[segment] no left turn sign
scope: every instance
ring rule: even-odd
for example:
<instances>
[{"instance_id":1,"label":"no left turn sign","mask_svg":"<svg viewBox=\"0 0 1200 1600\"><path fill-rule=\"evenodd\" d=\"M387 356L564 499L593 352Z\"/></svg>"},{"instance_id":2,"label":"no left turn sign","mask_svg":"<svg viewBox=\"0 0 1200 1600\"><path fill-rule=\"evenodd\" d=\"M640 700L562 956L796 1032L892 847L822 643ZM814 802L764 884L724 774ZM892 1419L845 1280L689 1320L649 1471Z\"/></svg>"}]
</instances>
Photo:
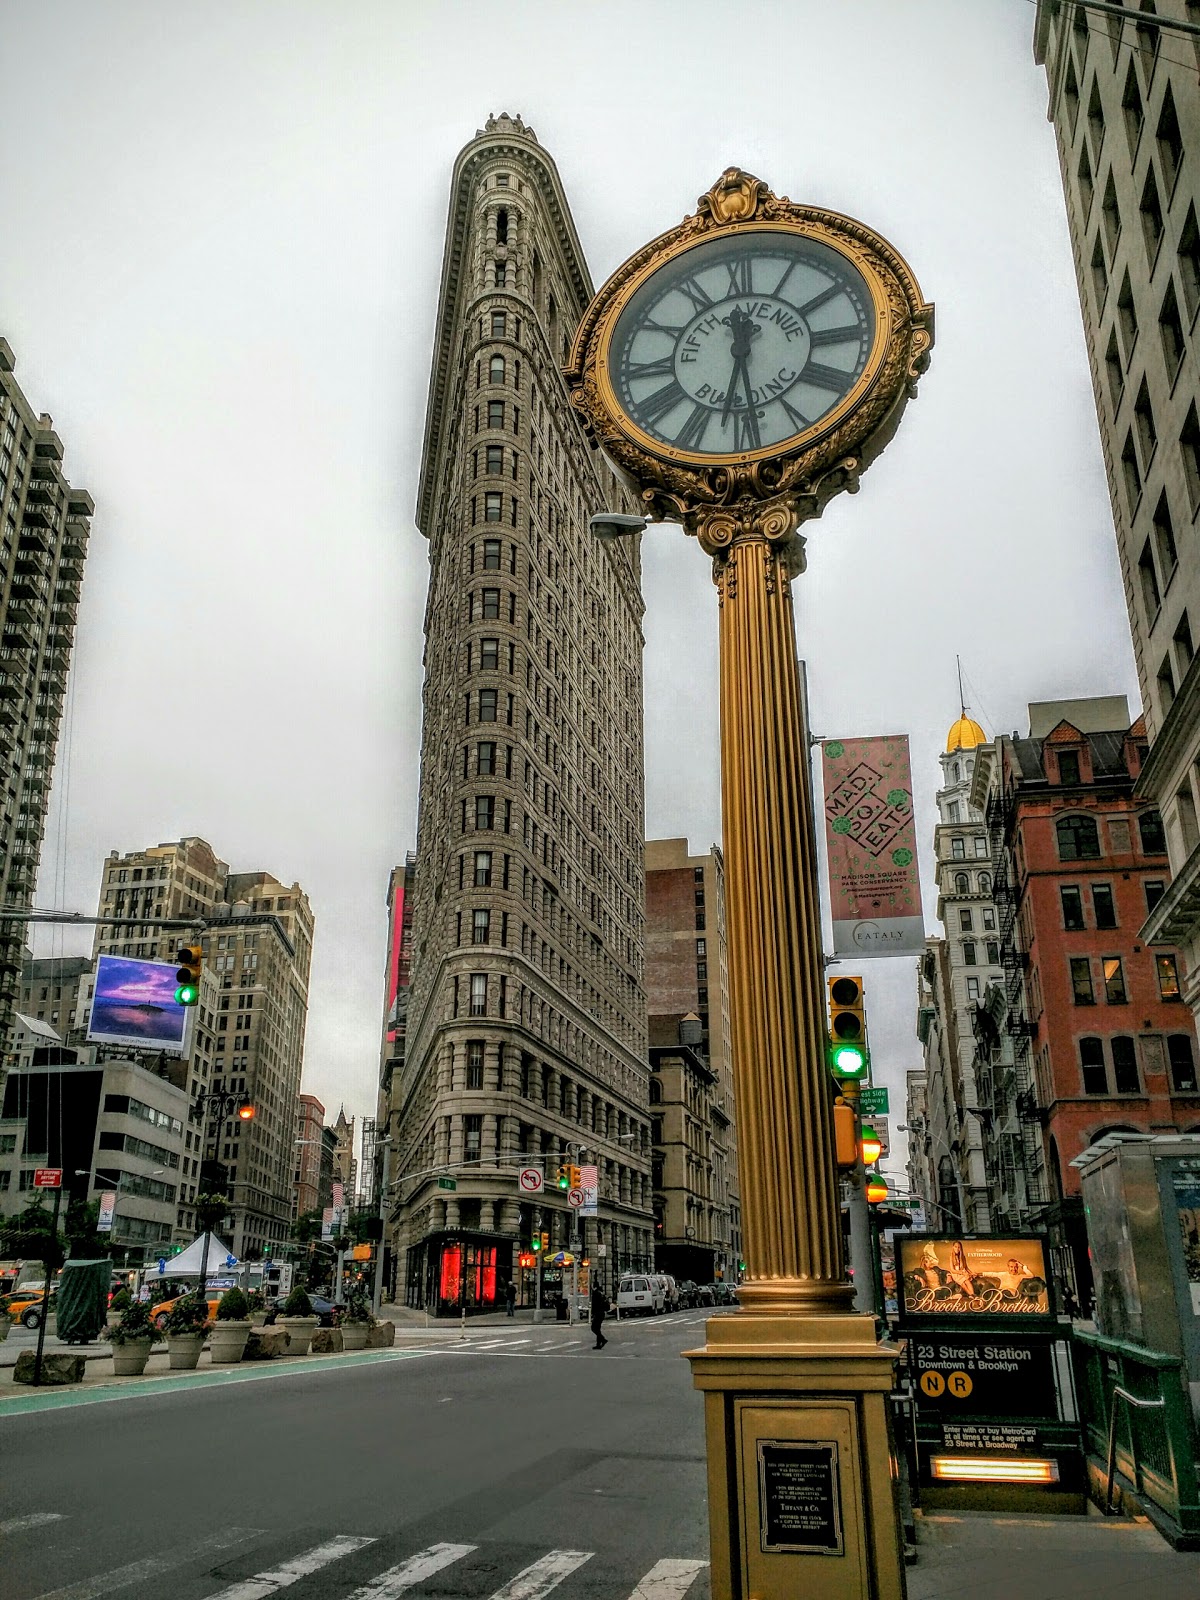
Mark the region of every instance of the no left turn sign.
<instances>
[{"instance_id":1,"label":"no left turn sign","mask_svg":"<svg viewBox=\"0 0 1200 1600\"><path fill-rule=\"evenodd\" d=\"M540 1192L543 1188L543 1176L540 1170L535 1168L524 1168L519 1171L519 1186L522 1192L532 1194Z\"/></svg>"},{"instance_id":2,"label":"no left turn sign","mask_svg":"<svg viewBox=\"0 0 1200 1600\"><path fill-rule=\"evenodd\" d=\"M581 1188L573 1188L568 1191L567 1197L569 1206L576 1208L580 1208L585 1204L586 1196L585 1191Z\"/></svg>"}]
</instances>

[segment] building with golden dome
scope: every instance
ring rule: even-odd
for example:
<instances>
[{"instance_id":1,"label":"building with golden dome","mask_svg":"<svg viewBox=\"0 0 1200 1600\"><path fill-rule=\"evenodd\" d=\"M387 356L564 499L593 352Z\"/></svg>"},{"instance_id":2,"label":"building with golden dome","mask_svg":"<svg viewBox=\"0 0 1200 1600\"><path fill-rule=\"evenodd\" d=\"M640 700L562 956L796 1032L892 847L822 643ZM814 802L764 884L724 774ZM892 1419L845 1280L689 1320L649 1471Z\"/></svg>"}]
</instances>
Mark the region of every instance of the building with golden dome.
<instances>
[{"instance_id":1,"label":"building with golden dome","mask_svg":"<svg viewBox=\"0 0 1200 1600\"><path fill-rule=\"evenodd\" d=\"M974 1017L991 989L1003 991L997 909L992 897L992 872L984 814L969 804L976 750L988 743L986 732L963 708L946 736L934 842L938 900L937 912L945 934L929 938L918 968L918 1034L924 1053L923 1105L909 1104L910 1176L914 1186L931 1204L930 1225L987 1233L994 1226L985 1155L986 1114L981 1117L974 1071L975 1045Z\"/></svg>"}]
</instances>

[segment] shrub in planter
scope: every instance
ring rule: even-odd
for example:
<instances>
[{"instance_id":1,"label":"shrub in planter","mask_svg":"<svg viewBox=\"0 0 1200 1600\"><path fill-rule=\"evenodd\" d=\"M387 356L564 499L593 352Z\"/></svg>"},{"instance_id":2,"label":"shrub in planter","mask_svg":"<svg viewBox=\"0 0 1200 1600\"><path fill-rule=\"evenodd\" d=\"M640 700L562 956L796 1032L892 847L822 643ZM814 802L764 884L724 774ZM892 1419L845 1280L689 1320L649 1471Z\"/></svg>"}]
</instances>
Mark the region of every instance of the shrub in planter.
<instances>
[{"instance_id":1,"label":"shrub in planter","mask_svg":"<svg viewBox=\"0 0 1200 1600\"><path fill-rule=\"evenodd\" d=\"M278 1320L287 1330L289 1336L288 1353L294 1355L304 1355L308 1353L310 1342L318 1321L312 1310L311 1302L305 1290L297 1285L289 1294L283 1304Z\"/></svg>"},{"instance_id":2,"label":"shrub in planter","mask_svg":"<svg viewBox=\"0 0 1200 1600\"><path fill-rule=\"evenodd\" d=\"M109 1303L106 1318L106 1325L110 1330L117 1325L122 1314L132 1302L132 1298L127 1288L122 1288L115 1293Z\"/></svg>"},{"instance_id":3,"label":"shrub in planter","mask_svg":"<svg viewBox=\"0 0 1200 1600\"><path fill-rule=\"evenodd\" d=\"M344 1350L358 1350L366 1347L372 1317L369 1297L363 1289L355 1288L350 1291L340 1319L343 1346Z\"/></svg>"},{"instance_id":4,"label":"shrub in planter","mask_svg":"<svg viewBox=\"0 0 1200 1600\"><path fill-rule=\"evenodd\" d=\"M143 1374L153 1344L161 1341L162 1335L151 1319L151 1307L146 1303L132 1299L122 1311L118 1323L110 1330L109 1337L114 1349L113 1359L115 1376L133 1376Z\"/></svg>"},{"instance_id":5,"label":"shrub in planter","mask_svg":"<svg viewBox=\"0 0 1200 1600\"><path fill-rule=\"evenodd\" d=\"M210 1358L213 1365L237 1363L242 1359L251 1328L249 1298L239 1289L235 1287L225 1291L218 1303L216 1319L210 1330Z\"/></svg>"},{"instance_id":6,"label":"shrub in planter","mask_svg":"<svg viewBox=\"0 0 1200 1600\"><path fill-rule=\"evenodd\" d=\"M209 1326L207 1297L193 1291L179 1299L165 1317L165 1323L170 1367L174 1370L191 1370L196 1368L206 1332Z\"/></svg>"},{"instance_id":7,"label":"shrub in planter","mask_svg":"<svg viewBox=\"0 0 1200 1600\"><path fill-rule=\"evenodd\" d=\"M287 1317L307 1317L313 1314L311 1301L305 1290L297 1285L291 1291L283 1303L281 1310L281 1315Z\"/></svg>"}]
</instances>

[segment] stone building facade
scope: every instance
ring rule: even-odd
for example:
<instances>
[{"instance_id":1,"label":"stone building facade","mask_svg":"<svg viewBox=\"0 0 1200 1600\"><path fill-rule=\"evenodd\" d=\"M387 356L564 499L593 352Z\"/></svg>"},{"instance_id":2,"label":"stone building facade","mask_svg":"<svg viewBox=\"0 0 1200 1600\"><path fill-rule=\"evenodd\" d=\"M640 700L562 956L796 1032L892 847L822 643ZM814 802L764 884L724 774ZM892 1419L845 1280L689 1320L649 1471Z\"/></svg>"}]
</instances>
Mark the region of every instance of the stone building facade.
<instances>
[{"instance_id":1,"label":"stone building facade","mask_svg":"<svg viewBox=\"0 0 1200 1600\"><path fill-rule=\"evenodd\" d=\"M97 927L93 954L112 953L170 963L181 940L181 930L158 927L152 919L196 919L203 951L201 994L192 1035L186 1085L193 1110L186 1137L177 1226L189 1233L194 1227L196 1193L221 1188L230 1196L229 1229L235 1254L251 1260L288 1241L292 1218L297 1104L302 1067L314 919L306 895L297 883L286 887L267 872L233 873L202 838L190 837L122 855L112 851L105 862L99 905L100 917L127 921ZM198 1096L210 1090L245 1096L255 1107L254 1118L219 1118L198 1110Z\"/></svg>"},{"instance_id":2,"label":"stone building facade","mask_svg":"<svg viewBox=\"0 0 1200 1600\"><path fill-rule=\"evenodd\" d=\"M726 938L723 856L718 846L693 857L684 838L647 841L645 848L646 914L646 976L651 1074L650 1086L656 1266L679 1279L737 1282L742 1250Z\"/></svg>"},{"instance_id":3,"label":"stone building facade","mask_svg":"<svg viewBox=\"0 0 1200 1600\"><path fill-rule=\"evenodd\" d=\"M1195 533L1200 504L1200 88L1196 41L1159 27L1173 18L1195 20L1196 7L1186 0L1130 7L1127 20L1038 0L1034 56L1045 67L1096 406L1150 753L1138 776L1138 792L1156 803L1163 817L1172 881L1143 928L1146 942L1182 951L1186 1002L1200 1015L1200 641L1200 552Z\"/></svg>"},{"instance_id":4,"label":"stone building facade","mask_svg":"<svg viewBox=\"0 0 1200 1600\"><path fill-rule=\"evenodd\" d=\"M494 117L460 155L454 169L424 444L417 522L429 543L423 734L413 961L403 1070L392 1089L390 1243L398 1265L398 1295L440 1311L493 1305L535 1232L559 1247L571 1236L565 1195L520 1196L516 1170L579 1159L599 1168L598 1216L587 1221L585 1246L616 1268L653 1259L643 948L642 608L637 541L600 544L587 531L590 514L629 499L580 431L559 368L593 289L556 167L527 126L507 116ZM529 1274L518 1277L522 1299L533 1293Z\"/></svg>"},{"instance_id":5,"label":"stone building facade","mask_svg":"<svg viewBox=\"0 0 1200 1600\"><path fill-rule=\"evenodd\" d=\"M29 910L37 877L94 503L86 491L70 486L62 473L63 445L49 416L34 412L14 377L15 359L9 342L0 337L0 731L0 900L6 910ZM24 924L3 921L0 925L0 1089L5 1065L5 1030L17 999L24 956Z\"/></svg>"}]
</instances>

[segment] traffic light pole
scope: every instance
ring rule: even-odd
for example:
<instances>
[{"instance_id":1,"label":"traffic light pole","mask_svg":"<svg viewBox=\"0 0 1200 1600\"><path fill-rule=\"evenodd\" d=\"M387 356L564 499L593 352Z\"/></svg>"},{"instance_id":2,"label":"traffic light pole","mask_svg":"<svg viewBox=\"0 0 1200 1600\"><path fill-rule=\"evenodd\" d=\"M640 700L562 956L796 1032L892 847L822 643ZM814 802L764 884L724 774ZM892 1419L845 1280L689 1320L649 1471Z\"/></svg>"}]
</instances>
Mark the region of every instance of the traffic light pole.
<instances>
[{"instance_id":1,"label":"traffic light pole","mask_svg":"<svg viewBox=\"0 0 1200 1600\"><path fill-rule=\"evenodd\" d=\"M849 1189L850 1255L853 1272L855 1310L862 1313L877 1313L870 1206L866 1194L866 1172L862 1156L862 1125L860 1111L860 1084L847 1082L841 1086L843 1096L854 1110L856 1164L847 1174Z\"/></svg>"}]
</instances>

